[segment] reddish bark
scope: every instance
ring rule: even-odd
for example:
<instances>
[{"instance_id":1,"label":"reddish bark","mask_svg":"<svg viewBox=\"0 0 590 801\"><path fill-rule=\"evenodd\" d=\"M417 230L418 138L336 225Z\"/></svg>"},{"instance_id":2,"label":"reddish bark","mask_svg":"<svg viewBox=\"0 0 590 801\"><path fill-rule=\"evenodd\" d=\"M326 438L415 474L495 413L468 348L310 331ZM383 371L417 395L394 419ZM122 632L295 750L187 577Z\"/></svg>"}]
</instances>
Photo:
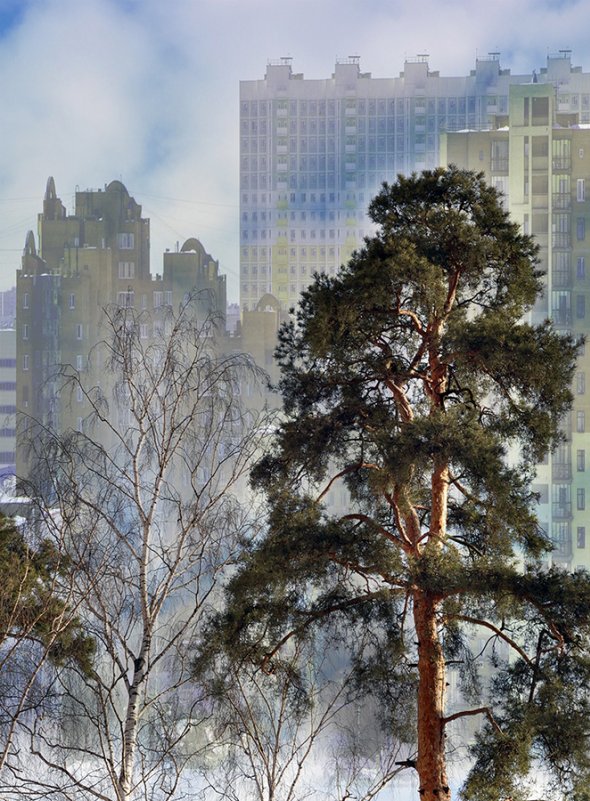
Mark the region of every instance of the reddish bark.
<instances>
[{"instance_id":1,"label":"reddish bark","mask_svg":"<svg viewBox=\"0 0 590 801\"><path fill-rule=\"evenodd\" d=\"M421 801L450 801L450 792L447 778L444 739L445 662L437 626L437 609L439 601L430 594L418 591L414 594L414 618L416 634L418 642L418 671L419 675L418 696L418 746L417 769L420 785L419 789Z\"/></svg>"}]
</instances>

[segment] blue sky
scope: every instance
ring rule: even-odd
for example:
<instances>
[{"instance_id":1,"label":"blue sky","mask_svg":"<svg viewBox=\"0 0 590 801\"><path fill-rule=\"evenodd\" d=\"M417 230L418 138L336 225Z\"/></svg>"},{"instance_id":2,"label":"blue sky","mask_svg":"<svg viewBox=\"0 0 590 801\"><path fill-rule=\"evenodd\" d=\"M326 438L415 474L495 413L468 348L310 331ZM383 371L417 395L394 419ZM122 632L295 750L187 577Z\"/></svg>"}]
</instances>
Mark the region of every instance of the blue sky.
<instances>
[{"instance_id":1,"label":"blue sky","mask_svg":"<svg viewBox=\"0 0 590 801\"><path fill-rule=\"evenodd\" d=\"M337 57L359 54L362 69L382 78L399 74L405 58L428 52L430 67L452 76L474 68L476 56L500 50L502 67L529 73L545 64L547 53L570 47L574 63L590 72L590 4L583 0L421 0L410 3L405 0L264 0L0 0L0 289L13 285L27 229L35 228L48 175L55 177L57 191L71 212L75 188L98 188L114 179L121 179L151 219L153 273L161 269L161 251L191 236L199 237L227 275L230 298L238 300L238 80L263 78L267 60L292 55L294 69L312 78L329 77Z\"/></svg>"}]
</instances>

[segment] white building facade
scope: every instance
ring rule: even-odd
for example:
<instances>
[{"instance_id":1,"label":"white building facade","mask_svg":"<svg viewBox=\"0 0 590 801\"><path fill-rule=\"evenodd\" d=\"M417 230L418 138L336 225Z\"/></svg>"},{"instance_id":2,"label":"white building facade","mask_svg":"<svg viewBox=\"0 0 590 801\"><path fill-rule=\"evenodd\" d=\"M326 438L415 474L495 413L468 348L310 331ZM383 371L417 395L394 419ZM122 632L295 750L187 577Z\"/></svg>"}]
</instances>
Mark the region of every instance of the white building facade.
<instances>
[{"instance_id":1,"label":"white building facade","mask_svg":"<svg viewBox=\"0 0 590 801\"><path fill-rule=\"evenodd\" d=\"M554 83L561 108L571 109L582 123L590 122L590 74L572 66L569 50L548 57L547 67L520 76L502 68L497 52L476 61L475 69L465 76L447 78L430 69L426 54L406 61L397 78L375 78L361 70L358 56L337 62L333 75L326 79L308 79L293 71L290 57L268 65L264 79L240 82L240 301L242 309L255 309L259 300L268 292L277 298L283 311L294 305L315 271L332 273L349 258L370 230L366 216L366 207L384 180L394 180L396 175L439 165L439 139L441 131L480 130L498 126L498 118L508 114L510 85L537 82Z\"/></svg>"}]
</instances>

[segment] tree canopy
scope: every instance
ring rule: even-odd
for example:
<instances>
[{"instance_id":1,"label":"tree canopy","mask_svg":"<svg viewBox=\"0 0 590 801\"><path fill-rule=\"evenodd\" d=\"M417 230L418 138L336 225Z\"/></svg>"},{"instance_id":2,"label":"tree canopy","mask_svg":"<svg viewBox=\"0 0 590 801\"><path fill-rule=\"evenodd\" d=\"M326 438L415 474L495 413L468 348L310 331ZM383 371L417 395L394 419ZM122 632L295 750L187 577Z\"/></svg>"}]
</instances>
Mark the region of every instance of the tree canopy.
<instances>
[{"instance_id":1,"label":"tree canopy","mask_svg":"<svg viewBox=\"0 0 590 801\"><path fill-rule=\"evenodd\" d=\"M258 660L269 671L291 639L319 626L348 643L359 681L382 699L386 724L402 738L416 740L415 757L406 762L417 769L422 801L450 800L446 747L465 718L483 720L473 751L476 762L462 792L476 801L517 798L530 771L542 764L564 795L580 793L589 775L586 685L589 677L590 581L587 574L548 569L544 558L553 546L535 517L531 483L535 465L560 439L560 424L572 401L570 387L578 346L570 336L557 333L549 322L533 325L526 319L542 289L535 243L510 220L497 193L478 175L451 166L387 183L369 207L377 231L335 276L315 275L292 320L281 329L278 350L285 415L269 450L254 469L253 483L267 495L267 533L252 540L241 568L229 585L226 610L217 625L232 652ZM445 702L449 670L460 674L462 697ZM487 660L493 669L489 687L479 666Z\"/></svg>"},{"instance_id":2,"label":"tree canopy","mask_svg":"<svg viewBox=\"0 0 590 801\"><path fill-rule=\"evenodd\" d=\"M187 794L184 773L191 771L195 785L213 749L206 727L211 723L211 703L203 688L191 684L191 646L220 590L222 577L235 558L246 514L235 499L252 456L256 451L263 414L246 413L234 388L246 379L256 387L260 373L245 354L223 352L216 346L217 316L200 313L201 296L187 296L177 311L167 306L148 312L123 306L106 308L102 321L104 338L89 355L102 367L100 387L91 382L93 371L62 369L60 398L84 402L87 414L78 430L62 430L40 423L28 427L32 517L66 565L70 591L85 629L97 645L93 669L88 675L74 665L55 671L52 680L55 703L42 714L22 720L19 734L28 747L10 756L8 770L0 774L3 798L121 801L170 799Z\"/></svg>"}]
</instances>

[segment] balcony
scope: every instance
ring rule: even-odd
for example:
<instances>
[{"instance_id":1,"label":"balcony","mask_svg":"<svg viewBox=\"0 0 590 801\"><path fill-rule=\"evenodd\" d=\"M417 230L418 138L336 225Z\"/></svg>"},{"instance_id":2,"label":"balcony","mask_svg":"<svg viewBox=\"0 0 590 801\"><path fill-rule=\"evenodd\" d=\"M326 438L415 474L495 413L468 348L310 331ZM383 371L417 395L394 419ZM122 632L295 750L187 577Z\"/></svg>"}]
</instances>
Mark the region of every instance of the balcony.
<instances>
[{"instance_id":1,"label":"balcony","mask_svg":"<svg viewBox=\"0 0 590 801\"><path fill-rule=\"evenodd\" d=\"M552 480L553 482L561 480L571 480L572 476L572 467L570 462L555 462L555 460L552 464Z\"/></svg>"},{"instance_id":2,"label":"balcony","mask_svg":"<svg viewBox=\"0 0 590 801\"><path fill-rule=\"evenodd\" d=\"M572 546L571 541L565 540L561 540L557 542L553 541L554 549L552 555L554 560L557 559L569 560L572 556Z\"/></svg>"},{"instance_id":3,"label":"balcony","mask_svg":"<svg viewBox=\"0 0 590 801\"><path fill-rule=\"evenodd\" d=\"M552 285L554 289L566 289L571 287L572 280L571 279L571 270L554 270L552 273Z\"/></svg>"},{"instance_id":4,"label":"balcony","mask_svg":"<svg viewBox=\"0 0 590 801\"><path fill-rule=\"evenodd\" d=\"M571 502L552 502L552 515L554 519L568 519L572 518L572 506Z\"/></svg>"},{"instance_id":5,"label":"balcony","mask_svg":"<svg viewBox=\"0 0 590 801\"><path fill-rule=\"evenodd\" d=\"M508 174L509 168L509 161L508 157L493 157L491 160L491 173L499 173Z\"/></svg>"},{"instance_id":6,"label":"balcony","mask_svg":"<svg viewBox=\"0 0 590 801\"><path fill-rule=\"evenodd\" d=\"M559 156L553 156L552 161L552 167L553 171L570 171L572 162L571 157Z\"/></svg>"},{"instance_id":7,"label":"balcony","mask_svg":"<svg viewBox=\"0 0 590 801\"><path fill-rule=\"evenodd\" d=\"M553 232L552 239L552 245L554 249L569 249L571 246L571 232Z\"/></svg>"},{"instance_id":8,"label":"balcony","mask_svg":"<svg viewBox=\"0 0 590 801\"><path fill-rule=\"evenodd\" d=\"M554 193L552 196L552 205L554 210L570 209L572 204L571 194L567 193Z\"/></svg>"}]
</instances>

